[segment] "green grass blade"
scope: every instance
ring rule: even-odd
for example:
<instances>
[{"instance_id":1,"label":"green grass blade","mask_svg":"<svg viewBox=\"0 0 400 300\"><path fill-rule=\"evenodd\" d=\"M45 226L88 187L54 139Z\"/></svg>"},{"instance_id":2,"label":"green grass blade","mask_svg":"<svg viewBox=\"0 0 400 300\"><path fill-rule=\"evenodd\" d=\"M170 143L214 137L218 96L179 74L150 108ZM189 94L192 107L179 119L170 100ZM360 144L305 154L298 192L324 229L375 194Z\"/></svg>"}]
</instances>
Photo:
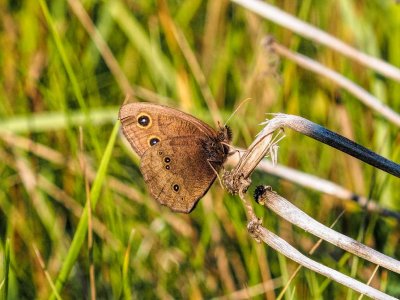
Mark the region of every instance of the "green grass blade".
<instances>
[{"instance_id":1,"label":"green grass blade","mask_svg":"<svg viewBox=\"0 0 400 300\"><path fill-rule=\"evenodd\" d=\"M49 26L55 43L66 71L71 82L72 88L74 92L80 106L87 112L87 107L76 77L67 55L60 36L57 31L54 23L51 16L47 5L44 0L40 0L40 4L44 15Z\"/></svg>"},{"instance_id":2,"label":"green grass blade","mask_svg":"<svg viewBox=\"0 0 400 300\"><path fill-rule=\"evenodd\" d=\"M89 120L89 110L87 106L84 98L76 75L68 58L67 51L64 46L61 37L56 29L56 27L50 13L47 5L44 0L40 0L40 4L43 13L50 28L51 33L56 46L69 79L71 83L72 89L79 104L83 111L85 118ZM88 122L89 137L96 151L98 158L101 154L101 149L100 145L98 141L95 137L95 131L93 126Z\"/></svg>"},{"instance_id":3,"label":"green grass blade","mask_svg":"<svg viewBox=\"0 0 400 300\"><path fill-rule=\"evenodd\" d=\"M119 107L106 107L108 108L96 109L92 109L89 113L88 118L83 111L70 112L68 116L65 112L51 112L37 113L25 116L13 117L0 122L0 130L5 130L14 133L25 133L40 132L62 130L66 129L70 126L87 126L89 123L96 126L109 123L115 121L118 114Z\"/></svg>"},{"instance_id":4,"label":"green grass blade","mask_svg":"<svg viewBox=\"0 0 400 300\"><path fill-rule=\"evenodd\" d=\"M56 288L58 292L60 292L70 273L72 268L75 263L82 246L86 237L88 226L88 208L86 204L80 220L74 237L70 248L66 258L60 272L56 282ZM90 193L92 208L94 209L97 203L105 177L107 172L108 166L114 146L118 132L119 128L119 122L117 122L114 127L112 132L108 143L102 158L97 174L96 178L93 183ZM54 295L52 295L52 299L54 299Z\"/></svg>"},{"instance_id":5,"label":"green grass blade","mask_svg":"<svg viewBox=\"0 0 400 300\"><path fill-rule=\"evenodd\" d=\"M130 298L132 294L129 282L129 266L130 258L131 246L134 233L135 235L135 231L134 228L131 232L128 243L128 246L124 257L122 273L123 281L123 288L125 300Z\"/></svg>"},{"instance_id":6,"label":"green grass blade","mask_svg":"<svg viewBox=\"0 0 400 300\"><path fill-rule=\"evenodd\" d=\"M10 259L10 243L8 238L6 241L5 247L4 262L5 262L4 267L4 277L3 281L0 286L0 290L3 289L2 298L2 299L7 300L8 298L9 279Z\"/></svg>"},{"instance_id":7,"label":"green grass blade","mask_svg":"<svg viewBox=\"0 0 400 300\"><path fill-rule=\"evenodd\" d=\"M158 45L154 45L146 34L146 33L142 26L123 4L118 1L110 2L110 12L116 22L124 32L131 42L136 48L146 62L155 82L159 84L166 84L169 88L175 89L175 72L168 61L166 57L162 52Z\"/></svg>"}]
</instances>

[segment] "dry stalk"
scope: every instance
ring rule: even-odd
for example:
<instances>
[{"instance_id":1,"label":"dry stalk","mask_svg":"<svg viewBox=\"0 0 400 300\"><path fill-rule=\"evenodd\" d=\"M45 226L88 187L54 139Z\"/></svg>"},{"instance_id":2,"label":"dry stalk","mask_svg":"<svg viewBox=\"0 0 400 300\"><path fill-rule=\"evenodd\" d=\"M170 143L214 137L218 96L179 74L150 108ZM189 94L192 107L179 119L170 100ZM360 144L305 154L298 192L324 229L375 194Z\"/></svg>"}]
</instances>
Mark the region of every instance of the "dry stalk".
<instances>
[{"instance_id":1,"label":"dry stalk","mask_svg":"<svg viewBox=\"0 0 400 300\"><path fill-rule=\"evenodd\" d=\"M400 126L400 115L379 99L349 79L337 72L326 67L312 59L300 54L293 52L274 41L273 37L266 37L264 41L264 46L267 50L276 52L279 55L294 62L298 65L302 67L326 78L331 82L342 88L351 94L365 105L397 126Z\"/></svg>"},{"instance_id":2,"label":"dry stalk","mask_svg":"<svg viewBox=\"0 0 400 300\"><path fill-rule=\"evenodd\" d=\"M393 162L343 137L301 117L282 114L276 114L274 118L264 123L266 125L241 158L235 168L224 173L223 178L224 184L231 193L238 194L245 204L248 217L248 230L252 237L258 241L262 241L287 257L306 267L350 288L374 299L396 299L390 296L354 279L314 261L302 254L285 241L262 226L261 221L256 216L252 207L245 199L245 194L251 182L250 178L251 174L268 152L272 153L276 143L273 138L274 132L284 127L288 127L338 149L361 160L396 176L400 178L400 165ZM262 188L255 195L258 200L292 223L345 250L395 272L400 273L400 262L374 250L317 222L295 207L286 200L274 193L272 189Z\"/></svg>"},{"instance_id":3,"label":"dry stalk","mask_svg":"<svg viewBox=\"0 0 400 300\"><path fill-rule=\"evenodd\" d=\"M248 227L249 232L259 240L261 240L277 251L303 266L311 270L327 277L362 294L366 295L374 299L397 299L356 280L333 269L327 267L309 258L301 253L284 240L262 226L261 226L259 222L250 221Z\"/></svg>"},{"instance_id":4,"label":"dry stalk","mask_svg":"<svg viewBox=\"0 0 400 300\"><path fill-rule=\"evenodd\" d=\"M400 69L380 59L364 53L354 48L326 32L289 14L281 10L275 6L264 1L256 0L230 0L248 10L253 12L266 19L290 30L291 31L296 33L303 37L325 46L336 51L344 56L349 58L369 68L378 72L383 75L399 82L400 82Z\"/></svg>"},{"instance_id":5,"label":"dry stalk","mask_svg":"<svg viewBox=\"0 0 400 300\"><path fill-rule=\"evenodd\" d=\"M400 261L394 259L368 247L361 243L340 233L337 232L313 219L284 198L273 192L271 188L265 186L258 196L258 202L262 205L266 206L277 214L291 223L339 247L358 256L392 271L400 274Z\"/></svg>"}]
</instances>

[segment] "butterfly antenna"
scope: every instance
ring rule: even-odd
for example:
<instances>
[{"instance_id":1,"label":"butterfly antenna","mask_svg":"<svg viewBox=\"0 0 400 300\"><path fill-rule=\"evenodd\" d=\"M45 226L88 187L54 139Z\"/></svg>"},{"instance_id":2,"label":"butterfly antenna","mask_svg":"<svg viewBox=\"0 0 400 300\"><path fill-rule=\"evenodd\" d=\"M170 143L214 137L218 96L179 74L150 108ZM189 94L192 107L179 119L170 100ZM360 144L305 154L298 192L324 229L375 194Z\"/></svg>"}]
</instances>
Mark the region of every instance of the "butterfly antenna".
<instances>
[{"instance_id":1,"label":"butterfly antenna","mask_svg":"<svg viewBox=\"0 0 400 300\"><path fill-rule=\"evenodd\" d=\"M124 100L123 105L127 104L129 100L132 96L130 93L127 93Z\"/></svg>"},{"instance_id":2,"label":"butterfly antenna","mask_svg":"<svg viewBox=\"0 0 400 300\"><path fill-rule=\"evenodd\" d=\"M247 98L242 101L241 102L235 110L230 116L225 123L224 126L225 127L229 121L236 113L242 105L246 102L250 100L252 100L252 98Z\"/></svg>"}]
</instances>

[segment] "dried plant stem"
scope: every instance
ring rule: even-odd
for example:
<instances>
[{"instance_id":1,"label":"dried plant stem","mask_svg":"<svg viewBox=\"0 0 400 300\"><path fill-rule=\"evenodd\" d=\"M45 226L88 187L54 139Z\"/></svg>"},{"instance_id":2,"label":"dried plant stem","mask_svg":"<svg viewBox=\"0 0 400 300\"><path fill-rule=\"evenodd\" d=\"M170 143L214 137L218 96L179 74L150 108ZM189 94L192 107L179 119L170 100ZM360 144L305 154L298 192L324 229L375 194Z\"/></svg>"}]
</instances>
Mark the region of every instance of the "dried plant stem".
<instances>
[{"instance_id":1,"label":"dried plant stem","mask_svg":"<svg viewBox=\"0 0 400 300\"><path fill-rule=\"evenodd\" d=\"M378 264L374 269L374 270L371 275L367 283L369 286L370 284L371 283L373 278L374 278L376 274L379 269L379 268ZM364 295L361 294L358 299L359 300L361 300L362 299Z\"/></svg>"},{"instance_id":2,"label":"dried plant stem","mask_svg":"<svg viewBox=\"0 0 400 300\"><path fill-rule=\"evenodd\" d=\"M54 282L51 277L49 273L46 268L43 258L40 252L35 243L34 242L32 246L37 258L39 264L54 294L57 299L63 299L57 291Z\"/></svg>"},{"instance_id":3,"label":"dried plant stem","mask_svg":"<svg viewBox=\"0 0 400 300\"><path fill-rule=\"evenodd\" d=\"M274 145L273 133L278 129L288 127L338 149L361 160L396 176L400 178L400 165L386 159L363 147L343 137L301 117L276 113L275 118L264 123L266 125L239 161L235 168L223 175L224 184L231 193L238 194L245 204L248 215L248 232L258 241L263 241L282 254L304 266L352 289L375 299L396 299L390 296L356 280L320 264L303 255L285 241L262 226L251 207L245 199L245 193L251 181L250 175L267 153L273 149ZM354 240L336 232L314 220L293 206L283 198L264 187L262 192L257 188L256 193L256 201L266 205L291 222L320 237L354 254L400 274L400 262L376 251Z\"/></svg>"},{"instance_id":4,"label":"dried plant stem","mask_svg":"<svg viewBox=\"0 0 400 300\"><path fill-rule=\"evenodd\" d=\"M184 35L177 26L172 27L172 31L177 42L191 70L193 75L197 82L199 86L204 99L207 104L209 111L213 118L215 124L222 119L220 113L213 95L206 78L200 65L196 57Z\"/></svg>"},{"instance_id":5,"label":"dried plant stem","mask_svg":"<svg viewBox=\"0 0 400 300\"><path fill-rule=\"evenodd\" d=\"M282 299L288 288L289 288L290 284L295 277L297 276L298 272L302 269L302 265L299 265L296 269L291 275L287 282L279 294L276 300L278 300ZM324 239L319 239L314 245L308 253L310 255L312 255L318 248L321 244L323 240ZM342 213L337 216L335 220L331 225L330 228L333 228L337 222L342 216L344 213L344 211L342 211Z\"/></svg>"},{"instance_id":6,"label":"dried plant stem","mask_svg":"<svg viewBox=\"0 0 400 300\"><path fill-rule=\"evenodd\" d=\"M73 12L81 23L92 39L102 57L110 70L114 76L121 89L125 94L129 94L134 95L135 93L130 84L127 78L121 69L118 62L115 58L111 50L98 31L90 17L85 10L81 2L77 0L68 0L68 3L71 8Z\"/></svg>"},{"instance_id":7,"label":"dried plant stem","mask_svg":"<svg viewBox=\"0 0 400 300\"><path fill-rule=\"evenodd\" d=\"M253 297L255 297L266 293L266 291L271 291L275 289L276 289L282 285L282 280L279 278L274 278L274 279L264 282L251 286L244 287L243 289L237 290L229 294L219 297L212 298L212 300L225 300L238 299L236 300L243 299L250 299Z\"/></svg>"},{"instance_id":8,"label":"dried plant stem","mask_svg":"<svg viewBox=\"0 0 400 300\"><path fill-rule=\"evenodd\" d=\"M347 201L353 201L363 208L372 213L376 213L382 216L395 218L400 222L400 212L389 209L381 206L374 200L358 194L340 185L328 180L309 174L300 171L277 163L274 163L267 159L262 159L256 168L256 169L281 178L304 187L309 188L314 190L339 199ZM237 150L237 154L230 156L227 164L233 167L237 165L240 159L239 151L244 154L245 150L240 148L234 148Z\"/></svg>"},{"instance_id":9,"label":"dried plant stem","mask_svg":"<svg viewBox=\"0 0 400 300\"><path fill-rule=\"evenodd\" d=\"M223 178L224 184L229 191L236 194L242 191L246 191L251 182L250 175L269 151L271 151L274 145L273 140L273 133L277 130L286 127L290 128L337 149L382 170L397 177L400 177L400 165L389 160L350 140L321 126L301 117L292 115L280 114L274 114L274 118L263 123L266 125L256 138L242 157L234 169L224 173Z\"/></svg>"},{"instance_id":10,"label":"dried plant stem","mask_svg":"<svg viewBox=\"0 0 400 300\"><path fill-rule=\"evenodd\" d=\"M104 40L101 34L97 29L95 25L80 1L76 0L68 0L68 3L72 11L85 29L93 42L110 71L113 75L117 83L124 94L127 94L144 99L148 101L170 102L172 99L160 95L148 89L138 86L134 86L131 84L121 68L113 53L106 42Z\"/></svg>"},{"instance_id":11,"label":"dried plant stem","mask_svg":"<svg viewBox=\"0 0 400 300\"><path fill-rule=\"evenodd\" d=\"M297 33L302 36L331 48L344 55L378 72L399 82L400 82L400 69L382 60L359 51L329 34L307 23L302 21L291 15L266 2L257 0L230 0L233 2L244 7L249 10L263 17L292 31Z\"/></svg>"},{"instance_id":12,"label":"dried plant stem","mask_svg":"<svg viewBox=\"0 0 400 300\"><path fill-rule=\"evenodd\" d=\"M400 165L383 157L360 145L344 137L321 126L308 120L298 116L282 114L276 114L274 120L278 117L277 123L281 123L281 127L287 127L335 148L369 164L384 171L397 177L400 177Z\"/></svg>"},{"instance_id":13,"label":"dried plant stem","mask_svg":"<svg viewBox=\"0 0 400 300\"><path fill-rule=\"evenodd\" d=\"M400 274L400 261L394 259L368 247L355 240L333 230L318 222L299 209L284 198L275 193L270 190L266 189L263 196L263 204L283 218L308 232L341 248L358 256L383 267L392 271Z\"/></svg>"},{"instance_id":14,"label":"dried plant stem","mask_svg":"<svg viewBox=\"0 0 400 300\"><path fill-rule=\"evenodd\" d=\"M81 170L76 160L69 160L59 152L42 144L33 141L27 138L13 134L13 132L1 131L0 139L13 147L18 148L33 154L57 165L63 166L74 174L81 174ZM53 197L68 209L76 216L81 216L83 208L76 201L63 191L50 182L42 174L38 174L38 187L42 189L47 193ZM120 194L138 203L143 203L143 199L140 193L129 185L123 183L115 177L108 175L107 180L108 186L118 194ZM120 241L116 239L112 233L93 215L93 227L96 232L102 239L106 240L115 251L121 249L122 245ZM189 226L183 220L173 213L166 213L164 217L166 222L170 225L183 236L188 237L193 237L193 232ZM96 173L90 165L88 158L85 158L87 169L87 177L92 184L96 177ZM157 211L159 208L154 201L146 204L152 211ZM10 164L14 159L4 159L7 154L0 151L0 158ZM133 151L127 141L123 139L127 149ZM9 165L16 170L16 165Z\"/></svg>"},{"instance_id":15,"label":"dried plant stem","mask_svg":"<svg viewBox=\"0 0 400 300\"><path fill-rule=\"evenodd\" d=\"M264 158L257 167L257 169L290 181L304 187L307 187L343 200L354 201L367 210L367 211L377 213L383 216L395 218L400 221L400 212L394 211L380 206L376 201L357 194L331 181L315 176L302 172L279 164L275 164Z\"/></svg>"},{"instance_id":16,"label":"dried plant stem","mask_svg":"<svg viewBox=\"0 0 400 300\"><path fill-rule=\"evenodd\" d=\"M384 293L358 281L333 269L327 267L311 259L300 252L278 236L261 226L257 226L255 230L258 238L280 253L311 270L327 277L362 294L366 295L374 299L397 299Z\"/></svg>"},{"instance_id":17,"label":"dried plant stem","mask_svg":"<svg viewBox=\"0 0 400 300\"><path fill-rule=\"evenodd\" d=\"M305 56L291 51L279 44L275 42L270 43L271 38L268 38L267 47L271 47L274 51L280 55L293 61L304 68L312 71L327 78L346 90L360 100L360 101L373 110L379 113L390 121L400 127L400 115L385 104L380 100L353 82L342 75Z\"/></svg>"},{"instance_id":18,"label":"dried plant stem","mask_svg":"<svg viewBox=\"0 0 400 300\"><path fill-rule=\"evenodd\" d=\"M323 127L304 118L298 116L283 114L275 114L275 118L265 123L267 125L259 135L260 137L269 136L275 129L287 127L335 148L369 164L397 177L400 177L400 165L385 158L358 144L346 138ZM252 144L256 144L257 138L256 141Z\"/></svg>"}]
</instances>

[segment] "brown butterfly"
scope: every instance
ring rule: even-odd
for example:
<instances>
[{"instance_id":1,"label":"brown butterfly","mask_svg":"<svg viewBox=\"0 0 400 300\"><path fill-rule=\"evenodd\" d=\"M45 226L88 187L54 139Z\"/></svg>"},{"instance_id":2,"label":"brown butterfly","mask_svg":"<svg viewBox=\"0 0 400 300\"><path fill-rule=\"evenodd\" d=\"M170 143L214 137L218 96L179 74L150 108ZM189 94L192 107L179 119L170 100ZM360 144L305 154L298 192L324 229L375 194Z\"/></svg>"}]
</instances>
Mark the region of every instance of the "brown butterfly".
<instances>
[{"instance_id":1,"label":"brown butterfly","mask_svg":"<svg viewBox=\"0 0 400 300\"><path fill-rule=\"evenodd\" d=\"M198 202L209 189L216 178L218 172L227 158L232 134L229 127L225 126L216 131L207 124L192 116L175 109L160 105L145 103L131 103L122 106L119 113L119 118L122 124L123 133L133 148L141 158L141 171L151 193L156 200L162 204L168 206L172 211L190 213Z\"/></svg>"}]
</instances>

